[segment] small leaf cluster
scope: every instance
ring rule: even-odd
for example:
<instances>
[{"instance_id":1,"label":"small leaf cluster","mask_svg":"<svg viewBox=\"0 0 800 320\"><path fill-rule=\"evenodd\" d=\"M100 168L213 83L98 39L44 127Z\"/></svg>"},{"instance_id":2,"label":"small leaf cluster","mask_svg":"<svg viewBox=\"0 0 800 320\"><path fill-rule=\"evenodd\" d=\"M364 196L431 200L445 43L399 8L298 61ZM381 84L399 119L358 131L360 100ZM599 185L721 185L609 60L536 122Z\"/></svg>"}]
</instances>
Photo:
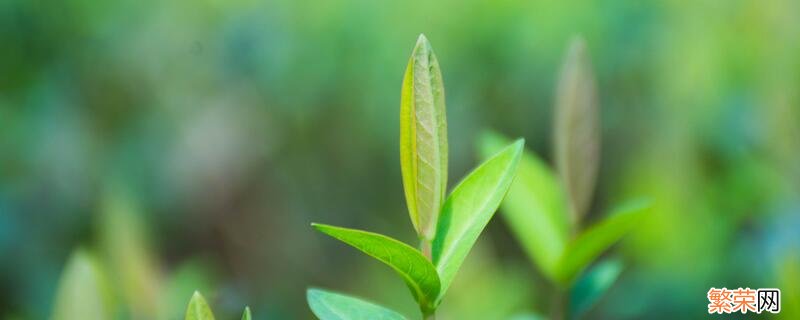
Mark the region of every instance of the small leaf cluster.
<instances>
[{"instance_id":1,"label":"small leaf cluster","mask_svg":"<svg viewBox=\"0 0 800 320\"><path fill-rule=\"evenodd\" d=\"M405 281L425 318L432 318L461 265L480 234L499 206L514 179L524 143L522 139L509 143L499 148L465 178L446 196L448 151L444 88L439 63L427 39L420 35L406 69L401 90L400 123L400 150L403 185L410 218L421 244L419 249L381 234L321 224L311 224L318 230L357 249L389 266ZM322 320L337 319L405 319L405 317L384 307L352 297L319 289L310 289L307 294L308 303L314 314Z\"/></svg>"},{"instance_id":2,"label":"small leaf cluster","mask_svg":"<svg viewBox=\"0 0 800 320\"><path fill-rule=\"evenodd\" d=\"M554 154L556 171L552 169L534 153L526 150L520 160L517 177L502 205L501 211L510 228L532 261L545 276L561 289L575 289L570 300L573 313L584 312L598 296L611 285L621 270L621 264L615 260L600 263L582 279L578 280L580 274L606 250L634 227L649 205L648 201L641 199L630 201L618 207L602 221L584 228L581 221L589 210L597 174L600 152L599 111L595 81L584 42L579 39L573 41L562 68L560 81L557 89L554 128ZM508 140L497 133L487 132L481 137L479 145L482 156L488 157L506 144Z\"/></svg>"}]
</instances>

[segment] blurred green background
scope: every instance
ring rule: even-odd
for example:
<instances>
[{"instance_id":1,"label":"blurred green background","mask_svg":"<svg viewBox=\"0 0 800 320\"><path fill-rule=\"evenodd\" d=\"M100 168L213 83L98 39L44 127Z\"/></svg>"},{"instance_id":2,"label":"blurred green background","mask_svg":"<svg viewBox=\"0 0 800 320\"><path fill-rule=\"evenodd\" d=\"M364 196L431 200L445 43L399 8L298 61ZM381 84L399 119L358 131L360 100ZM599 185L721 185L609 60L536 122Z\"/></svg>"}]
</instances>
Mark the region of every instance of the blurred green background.
<instances>
[{"instance_id":1,"label":"blurred green background","mask_svg":"<svg viewBox=\"0 0 800 320\"><path fill-rule=\"evenodd\" d=\"M399 164L399 98L402 75L418 33L426 33L439 56L447 92L451 177L461 177L476 164L474 139L484 127L527 139L528 148L551 160L552 105L558 70L570 39L577 33L585 36L597 76L602 116L602 157L598 188L589 220L594 221L622 199L645 195L655 202L648 219L606 256L620 257L625 265L619 280L589 314L589 318L704 318L709 287L776 287L783 290L783 316L800 315L800 18L800 2L789 0L763 1L379 1L357 0L45 1L5 0L0 5L0 318L44 319L50 316L61 272L75 247L94 254L107 271L118 318L147 318L155 304L171 301L169 319L179 319L194 288L202 289L220 319L233 319L247 303L257 319L311 319L303 294L308 286L332 288L376 301L415 316L415 302L391 270L308 227L314 221L377 231L413 244L415 238L405 207ZM439 311L441 319L498 319L529 310L546 314L552 289L526 259L501 218L492 220Z\"/></svg>"}]
</instances>

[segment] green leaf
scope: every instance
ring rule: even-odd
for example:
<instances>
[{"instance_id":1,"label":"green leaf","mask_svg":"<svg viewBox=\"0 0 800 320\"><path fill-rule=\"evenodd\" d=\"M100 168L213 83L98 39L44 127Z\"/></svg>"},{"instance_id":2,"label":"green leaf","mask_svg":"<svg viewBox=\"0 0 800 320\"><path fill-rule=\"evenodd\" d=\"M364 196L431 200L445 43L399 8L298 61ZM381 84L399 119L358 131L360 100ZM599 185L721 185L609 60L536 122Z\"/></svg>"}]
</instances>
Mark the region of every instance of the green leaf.
<instances>
[{"instance_id":1,"label":"green leaf","mask_svg":"<svg viewBox=\"0 0 800 320\"><path fill-rule=\"evenodd\" d=\"M164 306L164 315L158 317L158 319L179 319L185 316L186 304L185 298L192 295L194 291L207 292L213 292L217 286L216 274L211 267L211 263L203 260L192 259L181 263L170 274L163 285L164 292L161 293Z\"/></svg>"},{"instance_id":2,"label":"green leaf","mask_svg":"<svg viewBox=\"0 0 800 320\"><path fill-rule=\"evenodd\" d=\"M440 280L435 267L417 250L399 241L380 234L358 230L338 227L321 224L312 224L316 229L356 248L370 256L386 264L396 271L406 282L412 293L420 305L422 311L426 313L432 311L440 290Z\"/></svg>"},{"instance_id":3,"label":"green leaf","mask_svg":"<svg viewBox=\"0 0 800 320\"><path fill-rule=\"evenodd\" d=\"M315 315L321 320L405 320L406 318L400 314L387 308L354 297L318 289L309 289L307 292L307 298L309 306Z\"/></svg>"},{"instance_id":4,"label":"green leaf","mask_svg":"<svg viewBox=\"0 0 800 320\"><path fill-rule=\"evenodd\" d=\"M566 201L562 187L548 166L533 153L526 150L521 157L517 171L517 175L506 197L501 204L502 216L507 222L514 235L522 245L530 259L538 266L541 271L551 279L555 279L556 268L568 240L569 234L569 218L565 207ZM480 141L480 152L483 158L487 158L498 151L510 141L506 138L496 133L487 132L482 135Z\"/></svg>"},{"instance_id":5,"label":"green leaf","mask_svg":"<svg viewBox=\"0 0 800 320\"><path fill-rule=\"evenodd\" d=\"M581 277L578 280L571 290L569 310L570 318L577 318L589 311L594 305L616 281L622 270L622 263L616 259L610 259L599 263L593 267Z\"/></svg>"},{"instance_id":6,"label":"green leaf","mask_svg":"<svg viewBox=\"0 0 800 320\"><path fill-rule=\"evenodd\" d=\"M242 320L251 320L252 317L250 308L247 306L244 311L242 316Z\"/></svg>"},{"instance_id":7,"label":"green leaf","mask_svg":"<svg viewBox=\"0 0 800 320\"><path fill-rule=\"evenodd\" d=\"M599 161L600 149L600 130L596 86L594 77L584 41L578 37L571 44L562 68L556 96L554 133L555 161L557 170L569 194L570 206L573 221L576 225L585 214L590 205L595 185Z\"/></svg>"},{"instance_id":8,"label":"green leaf","mask_svg":"<svg viewBox=\"0 0 800 320\"><path fill-rule=\"evenodd\" d=\"M205 299L203 297L199 292L195 291L191 299L187 308L186 313L185 320L213 320L215 319L213 314Z\"/></svg>"},{"instance_id":9,"label":"green leaf","mask_svg":"<svg viewBox=\"0 0 800 320\"><path fill-rule=\"evenodd\" d=\"M517 165L524 146L524 140L520 139L499 152L479 166L458 184L445 202L432 249L433 260L441 278L442 287L439 298L443 296L468 253L502 201L512 182L516 173Z\"/></svg>"},{"instance_id":10,"label":"green leaf","mask_svg":"<svg viewBox=\"0 0 800 320\"><path fill-rule=\"evenodd\" d=\"M86 251L78 249L71 256L61 276L55 299L52 320L66 320L79 319L94 320L111 319L113 311L108 284L101 267L94 257Z\"/></svg>"},{"instance_id":11,"label":"green leaf","mask_svg":"<svg viewBox=\"0 0 800 320\"><path fill-rule=\"evenodd\" d=\"M137 209L134 201L125 193L116 186L105 197L102 209L100 234L102 246L108 258L110 270L118 276L114 284L118 286L133 319L156 319L163 308L167 307L160 301L165 300L159 295L164 291L161 287L163 281L156 260L152 255L146 240L147 236L141 214Z\"/></svg>"},{"instance_id":12,"label":"green leaf","mask_svg":"<svg viewBox=\"0 0 800 320\"><path fill-rule=\"evenodd\" d=\"M558 283L566 285L572 282L578 274L583 269L603 252L615 243L633 228L650 206L650 202L646 200L640 199L641 200L632 201L619 207L607 218L603 221L591 227L582 233L569 244L560 261L557 276Z\"/></svg>"},{"instance_id":13,"label":"green leaf","mask_svg":"<svg viewBox=\"0 0 800 320\"><path fill-rule=\"evenodd\" d=\"M400 141L401 168L405 194L411 220L419 236L423 239L429 241L433 238L438 218L447 187L447 168L448 156L446 114L443 82L439 64L428 41L424 35L420 35L408 64L403 81L401 92Z\"/></svg>"}]
</instances>

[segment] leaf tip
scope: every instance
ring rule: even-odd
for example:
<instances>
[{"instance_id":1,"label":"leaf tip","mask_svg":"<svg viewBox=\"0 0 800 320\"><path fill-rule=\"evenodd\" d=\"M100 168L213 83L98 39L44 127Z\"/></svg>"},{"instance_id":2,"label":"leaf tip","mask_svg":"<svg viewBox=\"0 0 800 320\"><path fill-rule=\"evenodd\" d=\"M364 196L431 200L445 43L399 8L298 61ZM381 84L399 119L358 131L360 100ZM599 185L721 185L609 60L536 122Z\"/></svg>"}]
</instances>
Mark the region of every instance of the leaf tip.
<instances>
[{"instance_id":1,"label":"leaf tip","mask_svg":"<svg viewBox=\"0 0 800 320\"><path fill-rule=\"evenodd\" d=\"M242 317L243 320L251 320L252 318L252 316L251 311L249 306L245 306Z\"/></svg>"},{"instance_id":2,"label":"leaf tip","mask_svg":"<svg viewBox=\"0 0 800 320\"><path fill-rule=\"evenodd\" d=\"M430 45L429 41L425 35L423 34L425 33L420 33L420 35L418 37L416 46L419 47L430 47Z\"/></svg>"}]
</instances>

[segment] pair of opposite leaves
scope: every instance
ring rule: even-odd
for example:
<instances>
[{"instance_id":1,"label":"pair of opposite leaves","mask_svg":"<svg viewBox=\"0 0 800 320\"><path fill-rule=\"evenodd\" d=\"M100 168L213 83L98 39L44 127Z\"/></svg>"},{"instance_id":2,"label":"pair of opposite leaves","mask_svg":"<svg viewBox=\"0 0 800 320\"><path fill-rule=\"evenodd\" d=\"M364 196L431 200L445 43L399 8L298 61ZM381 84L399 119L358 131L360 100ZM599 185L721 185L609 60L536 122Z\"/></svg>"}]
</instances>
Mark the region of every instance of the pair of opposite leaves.
<instances>
[{"instance_id":1,"label":"pair of opposite leaves","mask_svg":"<svg viewBox=\"0 0 800 320\"><path fill-rule=\"evenodd\" d=\"M520 139L502 148L469 174L445 197L447 182L447 161L448 157L444 92L439 64L426 38L420 35L405 73L401 94L400 136L401 152L401 166L405 193L411 220L422 243L422 252L397 240L375 233L320 224L312 224L318 230L352 246L388 265L404 279L418 303L423 314L427 315L434 312L474 243L501 203L515 176L518 162L525 142ZM322 319L348 319L377 318L379 314L391 319L397 313L362 300L312 288L308 293L309 304L316 315Z\"/></svg>"}]
</instances>

